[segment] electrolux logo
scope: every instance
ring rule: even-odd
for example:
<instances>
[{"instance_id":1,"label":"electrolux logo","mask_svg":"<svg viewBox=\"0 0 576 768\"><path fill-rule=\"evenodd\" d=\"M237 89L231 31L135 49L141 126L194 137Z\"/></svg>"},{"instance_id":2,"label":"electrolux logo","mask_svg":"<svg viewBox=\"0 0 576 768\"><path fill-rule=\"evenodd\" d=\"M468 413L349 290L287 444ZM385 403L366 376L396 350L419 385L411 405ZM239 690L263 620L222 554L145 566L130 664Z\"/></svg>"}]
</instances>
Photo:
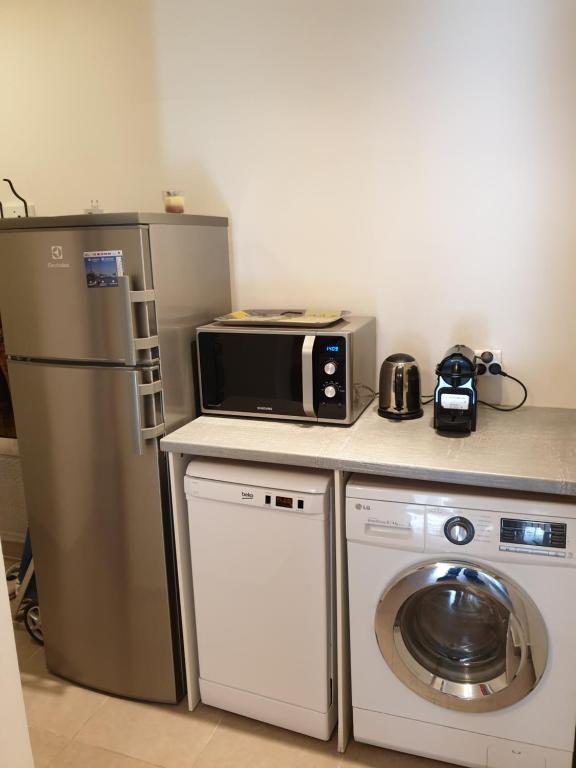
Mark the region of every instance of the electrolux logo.
<instances>
[{"instance_id":1,"label":"electrolux logo","mask_svg":"<svg viewBox=\"0 0 576 768\"><path fill-rule=\"evenodd\" d=\"M254 496L253 492L249 491L242 491L241 493L242 499L252 500L254 497Z\"/></svg>"},{"instance_id":2,"label":"electrolux logo","mask_svg":"<svg viewBox=\"0 0 576 768\"><path fill-rule=\"evenodd\" d=\"M63 247L59 245L52 245L51 248L51 255L52 261L46 265L50 268L55 268L66 269L70 267L69 263L63 261Z\"/></svg>"}]
</instances>

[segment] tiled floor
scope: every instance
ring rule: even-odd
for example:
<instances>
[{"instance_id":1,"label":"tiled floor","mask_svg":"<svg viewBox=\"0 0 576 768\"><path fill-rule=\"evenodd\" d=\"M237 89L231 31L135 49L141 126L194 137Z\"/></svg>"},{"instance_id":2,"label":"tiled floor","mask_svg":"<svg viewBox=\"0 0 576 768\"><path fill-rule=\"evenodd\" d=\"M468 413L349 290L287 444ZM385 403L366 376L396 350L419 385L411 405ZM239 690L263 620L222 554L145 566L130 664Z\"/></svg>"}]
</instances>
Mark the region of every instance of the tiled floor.
<instances>
[{"instance_id":1,"label":"tiled floor","mask_svg":"<svg viewBox=\"0 0 576 768\"><path fill-rule=\"evenodd\" d=\"M16 625L15 631L24 695L36 768L363 768L448 768L445 764L351 742L345 755L337 754L335 735L329 744L202 705L193 714L188 711L185 701L177 706L143 704L110 697L81 688L51 675L46 670L43 649L33 642L21 625Z\"/></svg>"}]
</instances>

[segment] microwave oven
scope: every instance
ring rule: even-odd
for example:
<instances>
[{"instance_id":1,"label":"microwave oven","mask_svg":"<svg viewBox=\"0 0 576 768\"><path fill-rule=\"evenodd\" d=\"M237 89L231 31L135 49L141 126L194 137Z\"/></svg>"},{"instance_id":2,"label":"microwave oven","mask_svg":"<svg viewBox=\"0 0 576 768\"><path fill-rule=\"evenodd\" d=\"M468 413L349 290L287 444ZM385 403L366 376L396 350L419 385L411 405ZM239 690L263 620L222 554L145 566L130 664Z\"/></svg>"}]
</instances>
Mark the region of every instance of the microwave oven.
<instances>
[{"instance_id":1,"label":"microwave oven","mask_svg":"<svg viewBox=\"0 0 576 768\"><path fill-rule=\"evenodd\" d=\"M302 328L247 326L225 326L214 323L197 328L197 348L200 384L201 413L322 422L346 425L353 423L374 398L376 326L374 317L345 316L341 321L327 328Z\"/></svg>"}]
</instances>

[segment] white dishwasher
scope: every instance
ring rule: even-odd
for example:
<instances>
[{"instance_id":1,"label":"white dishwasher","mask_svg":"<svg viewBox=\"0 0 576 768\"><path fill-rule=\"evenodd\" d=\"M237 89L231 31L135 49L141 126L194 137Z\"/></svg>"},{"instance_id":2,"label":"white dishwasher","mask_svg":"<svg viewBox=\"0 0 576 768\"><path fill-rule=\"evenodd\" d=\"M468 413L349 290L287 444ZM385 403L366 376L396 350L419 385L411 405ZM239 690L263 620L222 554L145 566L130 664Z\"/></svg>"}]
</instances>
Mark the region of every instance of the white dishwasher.
<instances>
[{"instance_id":1,"label":"white dishwasher","mask_svg":"<svg viewBox=\"0 0 576 768\"><path fill-rule=\"evenodd\" d=\"M336 719L333 574L332 473L251 463L197 458L188 465L185 483L188 506L194 595L197 631L201 698L202 702L325 740L331 735Z\"/></svg>"}]
</instances>

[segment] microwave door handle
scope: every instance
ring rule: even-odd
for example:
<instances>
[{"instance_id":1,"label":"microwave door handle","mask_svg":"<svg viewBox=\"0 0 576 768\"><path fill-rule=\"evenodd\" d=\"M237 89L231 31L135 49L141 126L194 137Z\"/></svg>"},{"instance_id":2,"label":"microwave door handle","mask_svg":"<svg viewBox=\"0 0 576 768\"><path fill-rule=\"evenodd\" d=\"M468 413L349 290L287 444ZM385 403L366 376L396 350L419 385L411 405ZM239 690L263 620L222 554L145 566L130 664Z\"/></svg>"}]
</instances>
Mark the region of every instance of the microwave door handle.
<instances>
[{"instance_id":1,"label":"microwave door handle","mask_svg":"<svg viewBox=\"0 0 576 768\"><path fill-rule=\"evenodd\" d=\"M317 417L314 410L313 393L313 350L316 337L308 335L304 337L302 349L302 381L303 403L303 409L306 416L311 417Z\"/></svg>"}]
</instances>

